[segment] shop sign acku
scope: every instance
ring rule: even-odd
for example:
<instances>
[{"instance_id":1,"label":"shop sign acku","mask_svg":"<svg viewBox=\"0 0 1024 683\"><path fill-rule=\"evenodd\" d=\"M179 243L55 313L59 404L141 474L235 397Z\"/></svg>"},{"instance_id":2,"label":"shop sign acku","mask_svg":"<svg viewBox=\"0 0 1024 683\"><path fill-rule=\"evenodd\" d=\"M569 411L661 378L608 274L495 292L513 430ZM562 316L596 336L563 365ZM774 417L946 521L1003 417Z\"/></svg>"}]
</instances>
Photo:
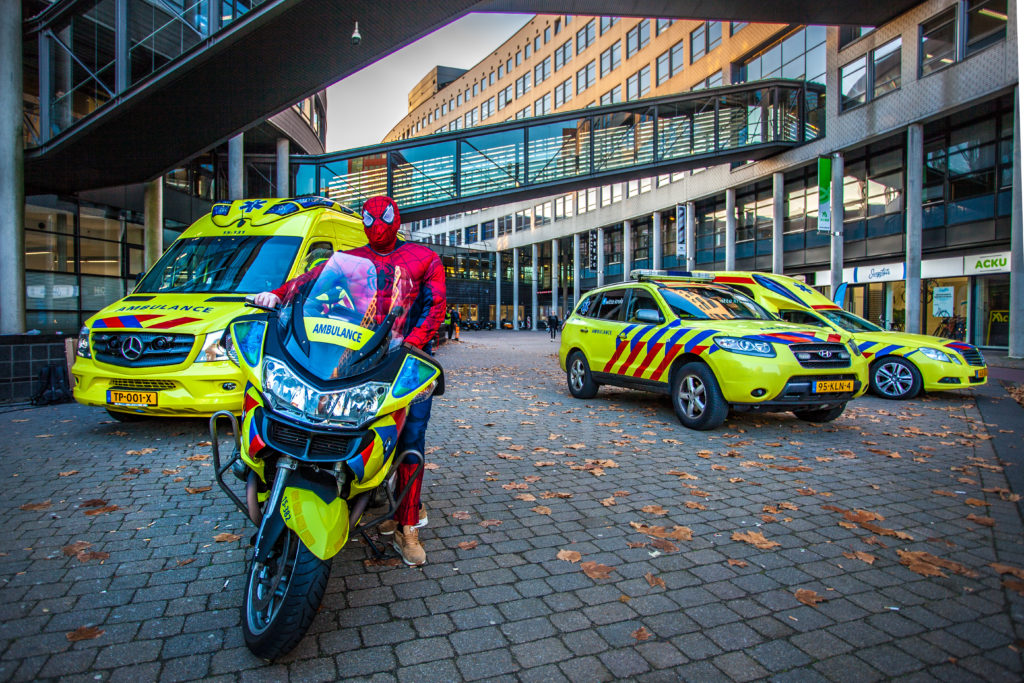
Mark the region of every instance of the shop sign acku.
<instances>
[{"instance_id":1,"label":"shop sign acku","mask_svg":"<svg viewBox=\"0 0 1024 683\"><path fill-rule=\"evenodd\" d=\"M968 274L990 272L1005 272L1009 270L1009 252L979 255L965 257L965 272Z\"/></svg>"}]
</instances>

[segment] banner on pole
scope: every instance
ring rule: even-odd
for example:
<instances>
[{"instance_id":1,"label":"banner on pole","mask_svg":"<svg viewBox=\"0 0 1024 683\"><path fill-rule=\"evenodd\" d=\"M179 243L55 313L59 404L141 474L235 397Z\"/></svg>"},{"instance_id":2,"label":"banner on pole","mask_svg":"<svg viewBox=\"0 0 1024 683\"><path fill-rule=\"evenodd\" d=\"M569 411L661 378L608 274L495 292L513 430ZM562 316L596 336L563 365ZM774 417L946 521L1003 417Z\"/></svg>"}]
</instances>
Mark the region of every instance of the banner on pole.
<instances>
[{"instance_id":1,"label":"banner on pole","mask_svg":"<svg viewBox=\"0 0 1024 683\"><path fill-rule=\"evenodd\" d=\"M677 263L685 263L686 251L686 204L676 204L676 253Z\"/></svg>"},{"instance_id":2,"label":"banner on pole","mask_svg":"<svg viewBox=\"0 0 1024 683\"><path fill-rule=\"evenodd\" d=\"M832 161L830 157L818 157L818 216L817 233L832 233L831 189Z\"/></svg>"},{"instance_id":3,"label":"banner on pole","mask_svg":"<svg viewBox=\"0 0 1024 683\"><path fill-rule=\"evenodd\" d=\"M598 267L598 245L597 230L591 230L588 235L588 242L589 270L596 271Z\"/></svg>"}]
</instances>

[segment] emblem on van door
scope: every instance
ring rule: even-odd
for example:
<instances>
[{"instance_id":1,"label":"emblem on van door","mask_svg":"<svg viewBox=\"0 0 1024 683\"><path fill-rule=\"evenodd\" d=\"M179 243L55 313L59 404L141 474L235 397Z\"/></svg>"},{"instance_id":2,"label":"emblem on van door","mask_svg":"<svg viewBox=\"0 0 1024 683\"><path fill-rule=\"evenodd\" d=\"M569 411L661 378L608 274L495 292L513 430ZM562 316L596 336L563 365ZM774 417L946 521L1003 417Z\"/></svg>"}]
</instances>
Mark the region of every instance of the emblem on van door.
<instances>
[{"instance_id":1,"label":"emblem on van door","mask_svg":"<svg viewBox=\"0 0 1024 683\"><path fill-rule=\"evenodd\" d=\"M144 345L141 339L136 336L128 336L122 343L120 348L122 356L128 360L135 360L142 356Z\"/></svg>"}]
</instances>

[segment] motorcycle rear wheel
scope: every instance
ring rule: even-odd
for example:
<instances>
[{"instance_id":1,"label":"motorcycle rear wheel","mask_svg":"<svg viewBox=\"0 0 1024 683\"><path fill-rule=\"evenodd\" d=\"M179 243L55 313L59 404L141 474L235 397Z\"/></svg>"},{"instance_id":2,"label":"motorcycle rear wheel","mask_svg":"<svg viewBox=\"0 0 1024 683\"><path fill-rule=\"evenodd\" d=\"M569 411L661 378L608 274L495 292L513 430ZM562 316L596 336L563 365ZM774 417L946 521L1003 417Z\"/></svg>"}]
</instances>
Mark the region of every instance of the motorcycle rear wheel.
<instances>
[{"instance_id":1,"label":"motorcycle rear wheel","mask_svg":"<svg viewBox=\"0 0 1024 683\"><path fill-rule=\"evenodd\" d=\"M291 651L303 637L311 624L322 601L330 571L330 563L319 559L308 550L293 531L286 528L265 565L251 560L241 613L243 633L247 647L257 656L271 661Z\"/></svg>"}]
</instances>

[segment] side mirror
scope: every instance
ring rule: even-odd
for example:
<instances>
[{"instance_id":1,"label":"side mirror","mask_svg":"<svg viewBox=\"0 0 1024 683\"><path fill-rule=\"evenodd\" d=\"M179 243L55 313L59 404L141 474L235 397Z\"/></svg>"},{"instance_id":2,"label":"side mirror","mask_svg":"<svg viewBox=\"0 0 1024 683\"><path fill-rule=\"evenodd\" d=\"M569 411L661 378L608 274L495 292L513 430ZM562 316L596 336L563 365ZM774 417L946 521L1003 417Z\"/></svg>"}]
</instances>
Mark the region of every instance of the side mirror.
<instances>
[{"instance_id":1,"label":"side mirror","mask_svg":"<svg viewBox=\"0 0 1024 683\"><path fill-rule=\"evenodd\" d=\"M635 313L635 319L640 322L652 324L659 324L664 321L660 312L654 309L638 309Z\"/></svg>"}]
</instances>

